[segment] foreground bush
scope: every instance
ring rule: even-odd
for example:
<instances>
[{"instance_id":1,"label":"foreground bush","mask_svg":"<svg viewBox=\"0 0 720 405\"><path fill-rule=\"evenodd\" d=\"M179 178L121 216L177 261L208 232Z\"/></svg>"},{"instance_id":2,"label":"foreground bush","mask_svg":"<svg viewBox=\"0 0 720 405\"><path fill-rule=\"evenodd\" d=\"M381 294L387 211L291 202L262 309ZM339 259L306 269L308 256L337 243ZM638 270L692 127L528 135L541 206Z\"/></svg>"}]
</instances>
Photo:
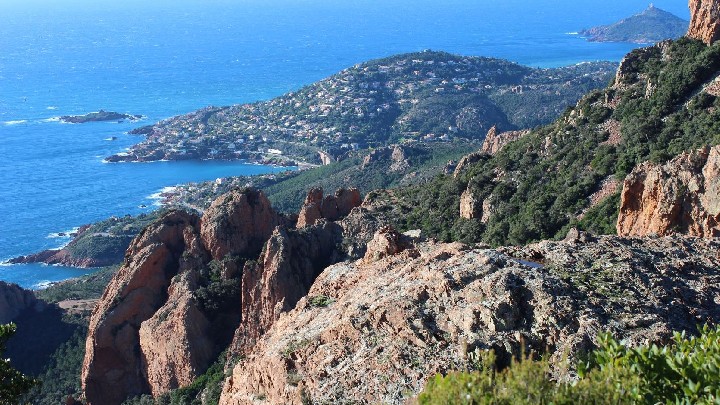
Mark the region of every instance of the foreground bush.
<instances>
[{"instance_id":1,"label":"foreground bush","mask_svg":"<svg viewBox=\"0 0 720 405\"><path fill-rule=\"evenodd\" d=\"M429 381L425 390L419 397L419 404L641 404L720 404L720 327L712 328L707 326L700 330L700 336L687 338L684 334L676 334L672 344L662 348L655 345L631 348L607 335L600 336L598 350L590 354L588 361L577 365L579 379L571 383L557 383L551 379L549 362L544 359L537 361L516 361L502 372L495 369L495 355L491 352L479 353L476 360L478 371L451 373L444 377L439 375Z\"/></svg>"}]
</instances>

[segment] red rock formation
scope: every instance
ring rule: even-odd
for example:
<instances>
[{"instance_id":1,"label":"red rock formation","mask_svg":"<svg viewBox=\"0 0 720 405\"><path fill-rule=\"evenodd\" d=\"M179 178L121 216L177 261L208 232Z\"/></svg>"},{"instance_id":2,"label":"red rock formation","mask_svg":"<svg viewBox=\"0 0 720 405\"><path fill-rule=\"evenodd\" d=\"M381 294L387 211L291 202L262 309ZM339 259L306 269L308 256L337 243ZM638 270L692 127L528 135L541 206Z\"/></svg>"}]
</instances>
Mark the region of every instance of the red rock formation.
<instances>
[{"instance_id":1,"label":"red rock formation","mask_svg":"<svg viewBox=\"0 0 720 405\"><path fill-rule=\"evenodd\" d=\"M469 166L480 161L487 153L480 151L479 152L475 152L465 156L461 158L455 168L453 173L453 177L456 178L460 176L463 172L467 170L468 166Z\"/></svg>"},{"instance_id":2,"label":"red rock formation","mask_svg":"<svg viewBox=\"0 0 720 405\"><path fill-rule=\"evenodd\" d=\"M110 282L91 317L82 372L82 386L89 405L119 404L128 397L150 392L148 383L143 374L143 362L140 357L141 349L138 332L143 322L151 318L160 307L165 303L171 278L180 270L186 245L196 243L198 222L197 216L179 211L171 211L154 224L143 231L131 244L125 262Z\"/></svg>"},{"instance_id":3,"label":"red rock formation","mask_svg":"<svg viewBox=\"0 0 720 405\"><path fill-rule=\"evenodd\" d=\"M720 318L714 298L720 291L720 276L713 269L720 265L719 241L682 238L622 240L616 237L602 237L589 243L579 237L567 242L546 242L510 251L515 257L538 257L551 266L544 268L529 262L530 267L494 250L471 249L461 244L416 244L416 248L370 263L363 261L338 263L324 270L310 289L307 298L301 299L293 310L282 315L226 380L220 403L228 405L257 403L261 400L273 404L332 403L409 403L432 375L452 369L463 369L469 365L469 352L493 347L501 361L506 361L522 347L556 351L550 361L559 362L591 347L598 333L609 330L633 344L668 341L674 329L694 329L697 323ZM605 275L607 286L597 289L599 266ZM682 296L694 298L681 304L677 286L682 286ZM325 296L322 306L310 298Z\"/></svg>"},{"instance_id":4,"label":"red rock formation","mask_svg":"<svg viewBox=\"0 0 720 405\"><path fill-rule=\"evenodd\" d=\"M508 131L498 134L496 126L493 126L488 132L482 145L481 151L488 154L493 155L502 149L506 145L523 137L529 133L529 130L517 131Z\"/></svg>"},{"instance_id":5,"label":"red rock formation","mask_svg":"<svg viewBox=\"0 0 720 405\"><path fill-rule=\"evenodd\" d=\"M150 393L156 396L189 384L203 372L235 334L238 351L247 350L274 322L281 313L291 310L306 293L319 273L327 266L340 260L343 228L322 218L318 224L297 230L288 230L279 224L285 220L275 213L262 193L253 189L229 192L215 201L200 220L195 215L173 210L141 233L130 246L125 262L107 288L92 315L82 376L83 389L90 404L117 404L131 396ZM341 190L323 199L321 190L313 190L308 198L308 203L320 203L318 210L321 216L334 219L344 216L361 203L358 190ZM237 303L230 297L232 308L207 310L203 303L210 292L201 289L208 285L212 271L224 281L237 284ZM240 267L247 258L255 257L264 248L260 263L247 262L240 281Z\"/></svg>"},{"instance_id":6,"label":"red rock formation","mask_svg":"<svg viewBox=\"0 0 720 405\"><path fill-rule=\"evenodd\" d=\"M331 221L335 221L348 215L353 208L360 206L362 202L359 190L354 188L350 189L346 189L342 188L337 190L334 195L330 195L323 197L323 192L322 188L314 188L309 191L304 204L299 213L297 224L297 229L316 224L321 219L327 219Z\"/></svg>"},{"instance_id":7,"label":"red rock formation","mask_svg":"<svg viewBox=\"0 0 720 405\"><path fill-rule=\"evenodd\" d=\"M206 370L207 366L214 360L217 353L214 340L210 330L210 322L199 308L193 294L197 289L197 271L189 270L179 274L173 281L168 289L168 298L164 305L156 311L152 317L142 323L139 332L139 341L144 367L143 372L154 396L158 396L176 388L187 386Z\"/></svg>"},{"instance_id":8,"label":"red rock formation","mask_svg":"<svg viewBox=\"0 0 720 405\"><path fill-rule=\"evenodd\" d=\"M275 213L263 192L251 188L251 189L231 191L215 200L204 214L202 219L201 229L202 239L214 259L220 260L227 255L235 255L249 257L258 253L275 228L281 221L280 217Z\"/></svg>"},{"instance_id":9,"label":"red rock formation","mask_svg":"<svg viewBox=\"0 0 720 405\"><path fill-rule=\"evenodd\" d=\"M363 260L367 263L375 262L386 257L395 255L412 247L412 243L408 237L398 232L390 226L384 226L377 231L372 240L368 243L366 253Z\"/></svg>"},{"instance_id":10,"label":"red rock formation","mask_svg":"<svg viewBox=\"0 0 720 405\"><path fill-rule=\"evenodd\" d=\"M618 235L629 236L643 236L651 234L664 235L679 233L703 237L720 237L720 145L680 155L664 165L657 165L647 162L638 166L624 181L620 211L617 224Z\"/></svg>"},{"instance_id":11,"label":"red rock formation","mask_svg":"<svg viewBox=\"0 0 720 405\"><path fill-rule=\"evenodd\" d=\"M246 266L243 272L242 311L242 320L235 337L233 345L235 352L246 352L272 325L281 314L294 308L296 303L305 296L316 278L325 267L338 261L339 257L337 247L342 239L342 229L334 223L324 221L320 224L299 230L288 230L277 228L265 247L263 256L257 264Z\"/></svg>"},{"instance_id":12,"label":"red rock formation","mask_svg":"<svg viewBox=\"0 0 720 405\"><path fill-rule=\"evenodd\" d=\"M322 188L312 188L309 192L301 209L298 216L297 228L302 228L308 226L314 225L322 216L321 210L323 197L323 192Z\"/></svg>"},{"instance_id":13,"label":"red rock formation","mask_svg":"<svg viewBox=\"0 0 720 405\"><path fill-rule=\"evenodd\" d=\"M711 44L720 38L720 1L716 0L690 0L689 6L691 13L691 21L687 36L693 38L703 41L707 44Z\"/></svg>"},{"instance_id":14,"label":"red rock formation","mask_svg":"<svg viewBox=\"0 0 720 405\"><path fill-rule=\"evenodd\" d=\"M480 218L482 215L482 203L476 199L474 195L470 189L466 189L462 194L460 200L460 215L462 218L469 219Z\"/></svg>"}]
</instances>

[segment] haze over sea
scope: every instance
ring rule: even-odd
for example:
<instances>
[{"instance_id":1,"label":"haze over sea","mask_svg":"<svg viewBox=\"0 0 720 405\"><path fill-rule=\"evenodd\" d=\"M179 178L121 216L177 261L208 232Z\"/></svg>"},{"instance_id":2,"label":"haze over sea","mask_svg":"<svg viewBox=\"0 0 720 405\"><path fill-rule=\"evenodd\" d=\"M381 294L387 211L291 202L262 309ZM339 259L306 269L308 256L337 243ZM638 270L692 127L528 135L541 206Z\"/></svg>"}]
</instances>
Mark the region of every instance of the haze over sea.
<instances>
[{"instance_id":1,"label":"haze over sea","mask_svg":"<svg viewBox=\"0 0 720 405\"><path fill-rule=\"evenodd\" d=\"M643 10L648 5L645 1L615 0L594 1L460 0L231 0L115 1L65 0L0 0L0 215L0 261L67 243L54 234L115 215L137 214L152 209L148 196L167 186L185 182L272 171L276 168L225 162L165 162L142 164L104 164L101 159L141 140L125 131L208 105L225 105L271 98L323 78L357 63L394 54L431 49L461 54L498 57L533 66L552 67L594 60L619 60L635 45L589 43L571 34L583 28L611 22ZM37 265L0 265L0 279L31 287L84 274L87 270ZM146 115L146 121L138 123L95 123L72 125L59 123L54 117L96 111L100 109ZM689 19L686 1L655 1L656 6Z\"/></svg>"}]
</instances>

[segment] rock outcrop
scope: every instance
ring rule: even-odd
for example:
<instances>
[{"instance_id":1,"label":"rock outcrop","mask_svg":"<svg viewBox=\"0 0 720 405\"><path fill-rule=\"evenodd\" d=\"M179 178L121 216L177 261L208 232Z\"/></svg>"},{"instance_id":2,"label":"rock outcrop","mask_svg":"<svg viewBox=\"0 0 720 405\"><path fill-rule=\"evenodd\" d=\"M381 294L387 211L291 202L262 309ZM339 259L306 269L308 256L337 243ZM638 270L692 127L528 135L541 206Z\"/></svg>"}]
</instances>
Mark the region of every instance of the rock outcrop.
<instances>
[{"instance_id":1,"label":"rock outcrop","mask_svg":"<svg viewBox=\"0 0 720 405\"><path fill-rule=\"evenodd\" d=\"M665 235L677 233L703 237L720 237L720 145L683 154L662 165L657 165L647 162L640 165L633 170L624 181L620 211L617 223L617 233L624 236Z\"/></svg>"},{"instance_id":2,"label":"rock outcrop","mask_svg":"<svg viewBox=\"0 0 720 405\"><path fill-rule=\"evenodd\" d=\"M296 404L307 403L405 403L422 389L429 376L469 366L468 354L476 350L494 349L503 363L522 350L552 350L554 364L591 347L597 334L608 330L632 343L668 341L674 330L694 330L697 323L720 321L719 241L689 238L633 239L602 237L587 243L588 238L575 238L566 242L546 242L523 248L508 248L505 253L494 250L472 249L460 244L417 243L415 248L372 262L345 262L326 268L293 310L282 315L226 381L220 402L224 404L252 404L261 399L270 403Z\"/></svg>"},{"instance_id":3,"label":"rock outcrop","mask_svg":"<svg viewBox=\"0 0 720 405\"><path fill-rule=\"evenodd\" d=\"M399 172L404 171L410 168L410 163L408 160L406 148L400 145L393 146L378 148L371 151L368 155L364 157L361 168L364 169L372 163L382 161L389 161L389 166L388 170L391 172Z\"/></svg>"},{"instance_id":4,"label":"rock outcrop","mask_svg":"<svg viewBox=\"0 0 720 405\"><path fill-rule=\"evenodd\" d=\"M181 274L171 284L168 289L168 298L164 305L156 311L152 317L141 324L139 331L139 342L145 367L143 373L154 396L158 396L176 388L189 385L214 361L217 354L216 342L210 332L210 322L200 309L193 294L197 289L197 271L190 270Z\"/></svg>"},{"instance_id":5,"label":"rock outcrop","mask_svg":"<svg viewBox=\"0 0 720 405\"><path fill-rule=\"evenodd\" d=\"M141 233L130 246L125 262L110 282L91 317L82 372L82 387L89 405L120 404L129 396L150 393L149 383L145 377L146 368L142 356L143 351L138 333L143 323L155 315L156 311L166 303L171 281L188 259L183 256L186 247L199 243L199 218L195 215L177 211L171 211Z\"/></svg>"},{"instance_id":6,"label":"rock outcrop","mask_svg":"<svg viewBox=\"0 0 720 405\"><path fill-rule=\"evenodd\" d=\"M530 132L529 130L515 131L509 131L498 133L495 125L488 132L483 143L481 151L488 154L493 155L500 151L504 146L525 136Z\"/></svg>"},{"instance_id":7,"label":"rock outcrop","mask_svg":"<svg viewBox=\"0 0 720 405\"><path fill-rule=\"evenodd\" d=\"M458 178L461 174L465 172L469 166L474 164L478 162L483 159L486 155L486 153L481 151L477 151L479 152L474 152L463 157L459 161L454 170L453 175L454 178Z\"/></svg>"},{"instance_id":8,"label":"rock outcrop","mask_svg":"<svg viewBox=\"0 0 720 405\"><path fill-rule=\"evenodd\" d=\"M243 272L242 287L242 321L237 331L233 345L233 353L243 353L254 346L255 341L263 335L283 313L293 309L298 301L305 296L318 275L328 266L337 262L342 257L338 247L342 239L342 228L331 222L324 220L317 225L297 230L289 230L277 228L265 246L264 253L257 264L247 265Z\"/></svg>"},{"instance_id":9,"label":"rock outcrop","mask_svg":"<svg viewBox=\"0 0 720 405\"><path fill-rule=\"evenodd\" d=\"M270 203L262 191L254 189L232 191L216 199L205 213L202 220L201 231L203 241L213 258L219 260L228 255L247 257L256 255L271 235L275 227L281 223L281 218L272 208Z\"/></svg>"},{"instance_id":10,"label":"rock outcrop","mask_svg":"<svg viewBox=\"0 0 720 405\"><path fill-rule=\"evenodd\" d=\"M28 309L34 309L39 310L45 307L45 303L37 299L31 291L26 290L15 284L0 281L0 324L4 324L13 320L24 311Z\"/></svg>"},{"instance_id":11,"label":"rock outcrop","mask_svg":"<svg viewBox=\"0 0 720 405\"><path fill-rule=\"evenodd\" d=\"M377 231L372 240L368 243L366 253L363 260L367 263L371 263L382 259L386 257L395 255L412 247L412 243L409 237L400 233L390 226L384 226Z\"/></svg>"},{"instance_id":12,"label":"rock outcrop","mask_svg":"<svg viewBox=\"0 0 720 405\"><path fill-rule=\"evenodd\" d=\"M160 395L176 388L186 386L196 379L235 338L233 354L247 352L283 312L290 311L307 292L315 279L324 268L344 258L343 240L349 241L349 246L366 241L367 233L375 229L360 209L353 220L347 220L347 230L328 219L340 219L361 203L358 190L339 190L333 195L323 198L321 190L310 191L308 202L318 202L318 218L301 229L289 229L287 218L275 213L262 192L250 188L231 192L218 198L202 217L180 211L171 211L141 233L131 244L124 263L107 288L92 315L82 375L83 389L89 404L119 404L129 397L144 394Z\"/></svg>"},{"instance_id":13,"label":"rock outcrop","mask_svg":"<svg viewBox=\"0 0 720 405\"><path fill-rule=\"evenodd\" d=\"M693 38L703 41L707 44L711 44L720 38L720 2L716 0L690 0L689 6L691 13L691 21L687 36Z\"/></svg>"},{"instance_id":14,"label":"rock outcrop","mask_svg":"<svg viewBox=\"0 0 720 405\"><path fill-rule=\"evenodd\" d=\"M335 221L348 215L352 209L361 205L362 201L359 190L354 188L350 189L346 189L342 188L337 190L334 195L330 195L323 197L323 192L322 188L312 188L308 194L298 216L297 227L300 228L316 224L320 219L326 219L331 221Z\"/></svg>"},{"instance_id":15,"label":"rock outcrop","mask_svg":"<svg viewBox=\"0 0 720 405\"><path fill-rule=\"evenodd\" d=\"M480 218L482 215L482 202L477 200L475 196L472 191L468 187L462 194L460 200L460 217L467 219L471 219Z\"/></svg>"}]
</instances>

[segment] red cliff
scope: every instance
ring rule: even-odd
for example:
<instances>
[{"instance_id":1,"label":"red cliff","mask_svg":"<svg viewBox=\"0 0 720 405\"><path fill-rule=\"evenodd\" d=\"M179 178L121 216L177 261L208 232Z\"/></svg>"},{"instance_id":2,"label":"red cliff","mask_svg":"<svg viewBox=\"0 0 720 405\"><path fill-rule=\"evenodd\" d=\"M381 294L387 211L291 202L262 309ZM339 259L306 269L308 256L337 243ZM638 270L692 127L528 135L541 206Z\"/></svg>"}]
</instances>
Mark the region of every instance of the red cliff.
<instances>
[{"instance_id":1,"label":"red cliff","mask_svg":"<svg viewBox=\"0 0 720 405\"><path fill-rule=\"evenodd\" d=\"M636 167L624 181L620 211L617 223L617 234L624 236L666 235L679 233L703 237L720 237L720 145L683 154L662 165L657 165L647 162Z\"/></svg>"},{"instance_id":2,"label":"red cliff","mask_svg":"<svg viewBox=\"0 0 720 405\"><path fill-rule=\"evenodd\" d=\"M703 41L707 44L711 44L720 38L720 1L716 0L690 0L689 6L691 13L691 21L687 36Z\"/></svg>"}]
</instances>

